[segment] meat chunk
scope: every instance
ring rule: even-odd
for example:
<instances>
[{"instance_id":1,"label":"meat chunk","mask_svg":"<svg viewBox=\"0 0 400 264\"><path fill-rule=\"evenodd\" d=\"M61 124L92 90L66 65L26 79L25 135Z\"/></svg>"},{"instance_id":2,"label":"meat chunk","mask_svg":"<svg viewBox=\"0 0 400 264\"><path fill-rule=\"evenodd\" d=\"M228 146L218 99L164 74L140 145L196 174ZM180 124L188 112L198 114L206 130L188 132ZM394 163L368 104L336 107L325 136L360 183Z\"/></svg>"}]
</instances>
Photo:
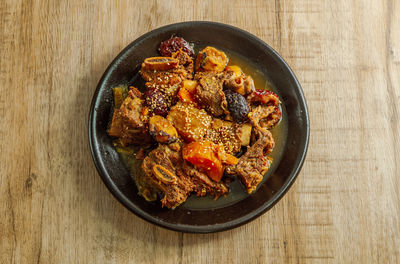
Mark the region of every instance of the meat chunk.
<instances>
[{"instance_id":1,"label":"meat chunk","mask_svg":"<svg viewBox=\"0 0 400 264\"><path fill-rule=\"evenodd\" d=\"M185 79L186 71L183 69L181 73L177 73L174 69L174 71L141 71L142 78L148 81L144 84L148 90L154 90L162 93L166 98L168 106L170 106L175 103L176 96L179 89L181 85L181 81Z\"/></svg>"},{"instance_id":2,"label":"meat chunk","mask_svg":"<svg viewBox=\"0 0 400 264\"><path fill-rule=\"evenodd\" d=\"M122 145L136 144L141 145L145 145L149 144L152 140L147 130L148 113L147 109L144 105L144 101L140 98L135 87L128 92L128 96L124 100L122 104L118 110L118 108L114 109L113 117L108 132L109 135L115 137L119 137Z\"/></svg>"},{"instance_id":3,"label":"meat chunk","mask_svg":"<svg viewBox=\"0 0 400 264\"><path fill-rule=\"evenodd\" d=\"M257 128L258 139L247 151L239 160L235 167L231 167L230 170L237 174L249 193L253 192L257 187L262 180L265 174L268 170L270 165L270 161L267 156L272 150L275 144L272 136L271 132L265 129L259 130Z\"/></svg>"},{"instance_id":4,"label":"meat chunk","mask_svg":"<svg viewBox=\"0 0 400 264\"><path fill-rule=\"evenodd\" d=\"M187 162L183 162L182 169L185 174L191 177L191 181L193 182L194 190L198 196L204 196L208 194L216 198L228 193L228 187L224 183L220 182L218 183L212 180L205 174L201 172L192 165Z\"/></svg>"},{"instance_id":5,"label":"meat chunk","mask_svg":"<svg viewBox=\"0 0 400 264\"><path fill-rule=\"evenodd\" d=\"M120 114L123 120L124 124L132 128L143 128L145 125L145 117L141 114L144 109L144 101L139 98L133 98L129 95L124 101L121 106L119 110L120 110Z\"/></svg>"},{"instance_id":6,"label":"meat chunk","mask_svg":"<svg viewBox=\"0 0 400 264\"><path fill-rule=\"evenodd\" d=\"M176 84L181 82L186 77L187 73L184 67L180 63L179 65L179 60L171 57L151 57L153 58L148 58L142 63L140 73L143 79L147 82L146 85L149 88L163 88L167 86L172 86Z\"/></svg>"},{"instance_id":7,"label":"meat chunk","mask_svg":"<svg viewBox=\"0 0 400 264\"><path fill-rule=\"evenodd\" d=\"M233 65L234 66L229 66L225 68L224 73L225 71L224 87L231 90L244 96L246 96L255 91L254 81L251 77L244 74L240 67Z\"/></svg>"},{"instance_id":8,"label":"meat chunk","mask_svg":"<svg viewBox=\"0 0 400 264\"><path fill-rule=\"evenodd\" d=\"M279 107L275 106L270 106L260 105L248 114L248 116L250 120L254 126L260 129L270 129L277 124L280 120L281 116L281 112Z\"/></svg>"},{"instance_id":9,"label":"meat chunk","mask_svg":"<svg viewBox=\"0 0 400 264\"><path fill-rule=\"evenodd\" d=\"M179 61L176 59L169 57L148 57L150 58L146 58L142 64L142 68L140 68L144 71L162 71L169 70L177 68Z\"/></svg>"},{"instance_id":10,"label":"meat chunk","mask_svg":"<svg viewBox=\"0 0 400 264\"><path fill-rule=\"evenodd\" d=\"M142 63L140 73L143 79L152 84L165 84L173 85L187 78L191 78L193 70L193 61L190 56L180 50L172 54L173 57L154 57L148 58Z\"/></svg>"},{"instance_id":11,"label":"meat chunk","mask_svg":"<svg viewBox=\"0 0 400 264\"><path fill-rule=\"evenodd\" d=\"M273 92L268 90L258 89L252 92L246 99L250 102L249 103L258 105L260 104L268 106L275 106L277 107L281 103L279 98L278 95Z\"/></svg>"},{"instance_id":12,"label":"meat chunk","mask_svg":"<svg viewBox=\"0 0 400 264\"><path fill-rule=\"evenodd\" d=\"M146 81L145 85L147 90L145 94L145 99L152 111L156 109L156 114L164 116L170 107L176 103L177 99L177 94L181 86L182 81L192 77L193 65L193 60L185 53L181 51L178 51L173 54L176 58L170 57L159 57L147 58L142 65L140 72L142 78Z\"/></svg>"},{"instance_id":13,"label":"meat chunk","mask_svg":"<svg viewBox=\"0 0 400 264\"><path fill-rule=\"evenodd\" d=\"M143 161L142 168L145 173L147 182L165 196L161 200L163 206L170 208L175 208L185 201L194 188L193 184L189 178L183 174L181 167L183 161L181 157L180 147L178 143L174 143L170 146L166 145L160 145L155 149L149 153L147 157Z\"/></svg>"},{"instance_id":14,"label":"meat chunk","mask_svg":"<svg viewBox=\"0 0 400 264\"><path fill-rule=\"evenodd\" d=\"M184 77L180 74L175 71L149 71L141 70L140 73L142 77L146 82L146 87L149 88L163 88L168 85L171 86L175 84L179 84L182 80Z\"/></svg>"},{"instance_id":15,"label":"meat chunk","mask_svg":"<svg viewBox=\"0 0 400 264\"><path fill-rule=\"evenodd\" d=\"M172 54L172 58L174 58L178 60L179 65L182 65L186 72L185 78L192 79L193 70L194 66L193 59L185 52L181 49L176 52Z\"/></svg>"},{"instance_id":16,"label":"meat chunk","mask_svg":"<svg viewBox=\"0 0 400 264\"><path fill-rule=\"evenodd\" d=\"M227 106L227 101L225 95L223 91L223 78L224 74L218 74L211 72L205 72L196 74L195 79L197 79L199 84L196 87L194 96L199 105L206 109L209 113L216 117L229 113Z\"/></svg>"}]
</instances>

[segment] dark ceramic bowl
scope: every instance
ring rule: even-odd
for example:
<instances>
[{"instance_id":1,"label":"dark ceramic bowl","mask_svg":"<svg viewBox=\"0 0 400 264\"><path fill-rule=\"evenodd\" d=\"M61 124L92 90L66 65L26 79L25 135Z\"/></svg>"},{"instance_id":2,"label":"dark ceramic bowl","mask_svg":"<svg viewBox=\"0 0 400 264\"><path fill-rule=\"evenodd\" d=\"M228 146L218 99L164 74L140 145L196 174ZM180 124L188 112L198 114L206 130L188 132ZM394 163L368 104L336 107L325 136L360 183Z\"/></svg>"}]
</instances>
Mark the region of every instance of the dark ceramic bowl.
<instances>
[{"instance_id":1,"label":"dark ceramic bowl","mask_svg":"<svg viewBox=\"0 0 400 264\"><path fill-rule=\"evenodd\" d=\"M294 181L300 170L305 159L309 138L309 119L305 99L301 88L293 72L281 57L269 46L261 40L247 32L225 24L210 22L183 22L162 27L145 34L127 46L111 63L100 80L92 100L89 119L89 136L91 153L95 164L102 179L111 192L124 206L143 219L163 227L178 231L198 233L216 232L233 228L249 222L264 213L282 198ZM288 129L286 141L281 160L269 177L261 184L256 192L236 202L218 208L206 209L197 209L181 206L172 211L161 207L159 203L149 203L137 194L137 189L128 170L113 147L111 138L105 133L113 110L113 102L112 87L124 84L129 84L135 81L141 62L147 57L157 55L158 44L173 35L180 36L197 45L202 46L209 45L219 47L224 50L243 55L268 75L269 80L277 90L286 109L286 114Z\"/></svg>"}]
</instances>

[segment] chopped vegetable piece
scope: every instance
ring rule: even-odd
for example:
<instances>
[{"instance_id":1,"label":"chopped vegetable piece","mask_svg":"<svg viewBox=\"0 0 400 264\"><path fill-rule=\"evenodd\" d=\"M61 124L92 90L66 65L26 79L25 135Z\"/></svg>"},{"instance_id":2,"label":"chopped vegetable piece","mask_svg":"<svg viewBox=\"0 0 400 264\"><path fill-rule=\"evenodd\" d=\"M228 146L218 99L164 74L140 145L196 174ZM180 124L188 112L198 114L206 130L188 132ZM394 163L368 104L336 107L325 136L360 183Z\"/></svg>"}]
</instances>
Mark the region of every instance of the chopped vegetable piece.
<instances>
[{"instance_id":1,"label":"chopped vegetable piece","mask_svg":"<svg viewBox=\"0 0 400 264\"><path fill-rule=\"evenodd\" d=\"M220 145L217 145L216 148L218 158L225 164L228 165L234 165L238 163L238 158L225 152L224 147L221 143Z\"/></svg>"},{"instance_id":2,"label":"chopped vegetable piece","mask_svg":"<svg viewBox=\"0 0 400 264\"><path fill-rule=\"evenodd\" d=\"M122 118L120 114L120 110L118 109L114 109L112 120L109 128L107 131L108 134L113 137L121 137L122 135L123 122Z\"/></svg>"},{"instance_id":3,"label":"chopped vegetable piece","mask_svg":"<svg viewBox=\"0 0 400 264\"><path fill-rule=\"evenodd\" d=\"M216 146L213 142L209 141L198 141L196 142L192 142L188 144L182 148L182 157L189 162L208 175L213 181L219 182L223 176L224 168L216 152Z\"/></svg>"},{"instance_id":4,"label":"chopped vegetable piece","mask_svg":"<svg viewBox=\"0 0 400 264\"><path fill-rule=\"evenodd\" d=\"M235 65L230 65L225 68L225 71L230 72L232 72L234 74L234 78L239 78L241 77L243 73L240 67Z\"/></svg>"},{"instance_id":5,"label":"chopped vegetable piece","mask_svg":"<svg viewBox=\"0 0 400 264\"><path fill-rule=\"evenodd\" d=\"M198 84L198 82L197 81L189 80L185 80L181 83L183 83L183 88L184 88L189 92L193 94L195 91L196 87Z\"/></svg>"},{"instance_id":6,"label":"chopped vegetable piece","mask_svg":"<svg viewBox=\"0 0 400 264\"><path fill-rule=\"evenodd\" d=\"M116 109L120 108L120 107L122 104L128 93L127 88L128 87L116 87L114 88L113 89L114 101L114 105Z\"/></svg>"},{"instance_id":7,"label":"chopped vegetable piece","mask_svg":"<svg viewBox=\"0 0 400 264\"><path fill-rule=\"evenodd\" d=\"M216 48L208 46L199 52L196 59L195 68L196 71L205 71L222 72L228 62L228 59L225 53L216 49Z\"/></svg>"},{"instance_id":8,"label":"chopped vegetable piece","mask_svg":"<svg viewBox=\"0 0 400 264\"><path fill-rule=\"evenodd\" d=\"M179 92L178 93L179 100L186 103L192 103L197 106L197 103L195 99L194 100L196 85L197 87L198 83L197 81L189 80L185 80L182 82L182 86Z\"/></svg>"},{"instance_id":9,"label":"chopped vegetable piece","mask_svg":"<svg viewBox=\"0 0 400 264\"><path fill-rule=\"evenodd\" d=\"M230 121L222 120L217 118L213 118L212 127L207 132L206 139L211 141L217 144L223 144L224 148L226 152L231 154L239 152L241 148L241 125L235 123Z\"/></svg>"},{"instance_id":10,"label":"chopped vegetable piece","mask_svg":"<svg viewBox=\"0 0 400 264\"><path fill-rule=\"evenodd\" d=\"M197 109L194 105L180 102L178 102L169 112L167 118L174 126L178 132L180 136L182 136L186 142L197 141L202 139L211 125L212 118L203 110Z\"/></svg>"},{"instance_id":11,"label":"chopped vegetable piece","mask_svg":"<svg viewBox=\"0 0 400 264\"><path fill-rule=\"evenodd\" d=\"M210 141L198 141L196 142L192 142L188 144L182 148L182 158L188 161L208 175L213 181L219 182L222 177L224 170L223 164L229 165L233 165L237 164L238 160L236 157L225 152L223 144L218 145Z\"/></svg>"},{"instance_id":12,"label":"chopped vegetable piece","mask_svg":"<svg viewBox=\"0 0 400 264\"><path fill-rule=\"evenodd\" d=\"M251 136L252 126L249 124L244 124L241 126L240 135L241 146L248 146L250 144L250 140Z\"/></svg>"},{"instance_id":13,"label":"chopped vegetable piece","mask_svg":"<svg viewBox=\"0 0 400 264\"><path fill-rule=\"evenodd\" d=\"M195 101L192 94L186 89L185 88L181 88L179 92L178 93L179 100L186 103L194 103Z\"/></svg>"},{"instance_id":14,"label":"chopped vegetable piece","mask_svg":"<svg viewBox=\"0 0 400 264\"><path fill-rule=\"evenodd\" d=\"M149 133L155 138L157 142L162 143L169 144L174 142L178 139L178 135L176 130L174 126L165 118L156 114L149 119Z\"/></svg>"}]
</instances>

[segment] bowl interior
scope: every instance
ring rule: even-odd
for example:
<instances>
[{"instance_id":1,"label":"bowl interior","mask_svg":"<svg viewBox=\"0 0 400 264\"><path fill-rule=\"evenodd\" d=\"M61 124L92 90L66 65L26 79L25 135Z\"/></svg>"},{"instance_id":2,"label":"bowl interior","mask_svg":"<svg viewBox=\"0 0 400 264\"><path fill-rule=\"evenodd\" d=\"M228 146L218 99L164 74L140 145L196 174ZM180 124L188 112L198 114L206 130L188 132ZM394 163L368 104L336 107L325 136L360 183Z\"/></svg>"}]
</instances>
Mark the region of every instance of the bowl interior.
<instances>
[{"instance_id":1,"label":"bowl interior","mask_svg":"<svg viewBox=\"0 0 400 264\"><path fill-rule=\"evenodd\" d=\"M92 102L89 120L89 136L92 155L96 166L104 182L117 199L129 209L139 216L158 225L174 230L188 232L212 232L224 230L238 226L255 218L270 208L280 199L290 186L300 170L305 157L308 144L309 130L309 122L306 104L301 88L293 73L285 62L271 47L252 35L242 30L227 25L210 22L184 22L163 27L150 32L137 39L121 52L108 68L99 83ZM113 147L112 140L106 133L108 123L113 110L113 97L111 88L120 85L134 82L141 63L146 57L155 56L159 43L173 35L180 36L193 43L201 46L212 45L240 54L267 72L269 79L279 92L282 102L285 107L288 126L288 131L285 148L280 162L276 169L263 184L259 187L257 191L238 202L221 208L207 209L194 209L179 207L174 210L160 208L159 204L145 202L143 198L137 195L137 189L128 170Z\"/></svg>"}]
</instances>

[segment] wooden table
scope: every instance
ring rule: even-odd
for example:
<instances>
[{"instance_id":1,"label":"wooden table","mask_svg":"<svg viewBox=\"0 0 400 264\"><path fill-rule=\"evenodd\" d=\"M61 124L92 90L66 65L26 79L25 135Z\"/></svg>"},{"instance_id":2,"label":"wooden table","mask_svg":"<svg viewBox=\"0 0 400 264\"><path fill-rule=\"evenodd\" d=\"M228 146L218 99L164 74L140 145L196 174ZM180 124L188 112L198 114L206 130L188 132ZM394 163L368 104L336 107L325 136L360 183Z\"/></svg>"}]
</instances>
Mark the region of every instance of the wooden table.
<instances>
[{"instance_id":1,"label":"wooden table","mask_svg":"<svg viewBox=\"0 0 400 264\"><path fill-rule=\"evenodd\" d=\"M320 0L276 1L130 1L36 1L2 0L0 7L0 263L400 263L400 59L400 1L352 0L327 1ZM98 80L111 60L129 43L144 33L163 25L186 20L209 20L227 23L247 30L267 42L283 56L297 75L306 95L311 119L311 139L306 162L296 182L288 193L273 209L249 224L226 232L205 235L185 234L166 230L148 223L132 214L113 198L96 172L88 148L87 125L89 105Z\"/></svg>"}]
</instances>

